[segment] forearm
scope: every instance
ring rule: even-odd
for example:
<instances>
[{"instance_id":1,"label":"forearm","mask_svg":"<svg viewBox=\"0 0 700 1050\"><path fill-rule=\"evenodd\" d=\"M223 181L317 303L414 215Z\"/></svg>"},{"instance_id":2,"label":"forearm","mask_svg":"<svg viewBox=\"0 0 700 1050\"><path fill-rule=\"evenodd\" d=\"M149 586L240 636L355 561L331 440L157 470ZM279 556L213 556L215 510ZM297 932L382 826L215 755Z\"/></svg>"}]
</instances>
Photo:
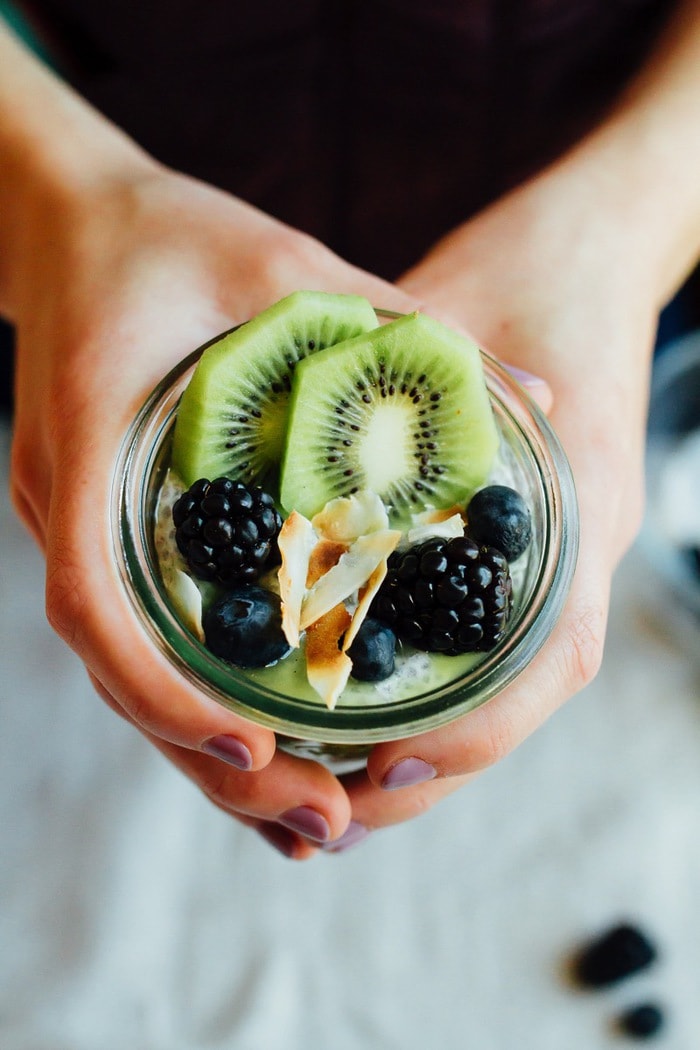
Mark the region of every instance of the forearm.
<instances>
[{"instance_id":1,"label":"forearm","mask_svg":"<svg viewBox=\"0 0 700 1050\"><path fill-rule=\"evenodd\" d=\"M613 225L623 235L635 265L647 267L659 308L671 297L700 257L700 46L700 0L683 0L652 56L610 114L607 120L555 166L554 173L581 185L582 180L588 184L587 192L597 198Z\"/></svg>"},{"instance_id":2,"label":"forearm","mask_svg":"<svg viewBox=\"0 0 700 1050\"><path fill-rule=\"evenodd\" d=\"M30 245L36 247L35 231L49 209L53 212L104 180L151 169L154 163L123 133L82 99L29 52L15 37L0 19L0 313L12 317L15 311L16 276L21 269L22 257Z\"/></svg>"}]
</instances>

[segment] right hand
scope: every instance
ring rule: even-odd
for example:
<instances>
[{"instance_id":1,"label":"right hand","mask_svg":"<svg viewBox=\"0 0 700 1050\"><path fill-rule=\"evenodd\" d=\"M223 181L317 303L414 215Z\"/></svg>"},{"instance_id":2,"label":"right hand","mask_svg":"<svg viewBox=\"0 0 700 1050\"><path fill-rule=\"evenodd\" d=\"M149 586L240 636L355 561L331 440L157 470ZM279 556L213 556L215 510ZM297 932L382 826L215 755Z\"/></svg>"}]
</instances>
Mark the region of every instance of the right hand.
<instances>
[{"instance_id":1,"label":"right hand","mask_svg":"<svg viewBox=\"0 0 700 1050\"><path fill-rule=\"evenodd\" d=\"M394 287L344 262L316 241L289 228L228 195L142 160L129 172L79 185L54 185L38 197L13 266L6 307L18 333L16 406L11 485L17 511L47 557L47 612L51 624L82 659L98 692L117 712L135 725L220 807L256 828L286 854L300 859L315 852L315 843L284 824L336 840L345 831L352 809L342 784L323 767L276 751L274 734L241 718L199 693L152 647L132 611L116 575L109 524L110 487L117 453L129 422L158 380L189 351L293 290L304 288L364 294L377 306L400 310L415 309L414 300ZM230 746L244 771L206 752L212 741Z\"/></svg>"}]
</instances>

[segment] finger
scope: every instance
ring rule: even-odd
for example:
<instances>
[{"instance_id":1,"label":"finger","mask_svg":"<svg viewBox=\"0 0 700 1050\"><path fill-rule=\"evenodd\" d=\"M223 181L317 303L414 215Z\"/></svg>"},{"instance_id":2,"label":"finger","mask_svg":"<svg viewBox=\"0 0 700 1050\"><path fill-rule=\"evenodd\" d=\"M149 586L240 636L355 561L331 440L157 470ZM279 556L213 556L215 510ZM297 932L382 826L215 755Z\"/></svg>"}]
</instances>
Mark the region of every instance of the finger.
<instances>
[{"instance_id":1,"label":"finger","mask_svg":"<svg viewBox=\"0 0 700 1050\"><path fill-rule=\"evenodd\" d=\"M387 791L377 787L364 771L342 778L352 806L352 828L360 827L368 833L413 819L428 811L439 802L471 781L477 774L471 774L427 781L412 787L406 787L399 791Z\"/></svg>"},{"instance_id":2,"label":"finger","mask_svg":"<svg viewBox=\"0 0 700 1050\"><path fill-rule=\"evenodd\" d=\"M116 571L105 524L108 520L107 493L100 500L98 484L89 466L85 466L85 485L71 490L70 500L62 491L62 482L58 480L52 508L47 551L47 614L53 627L78 654L109 696L141 730L179 745L224 756L255 770L265 767L275 752L275 734L233 713L190 683L154 646L131 607Z\"/></svg>"},{"instance_id":3,"label":"finger","mask_svg":"<svg viewBox=\"0 0 700 1050\"><path fill-rule=\"evenodd\" d=\"M192 752L165 742L145 732L145 737L166 757L194 782L215 805L245 825L254 829L271 845L289 859L307 859L318 851L318 843L285 825L268 820L262 820L236 809L233 797L229 794L224 801L220 796L222 786L213 794L209 787L219 781L222 770L213 757L208 763L210 768L204 772L201 763L194 761ZM88 672L92 684L98 694L112 710L133 725L133 722L102 684L92 673ZM314 821L314 828L323 827L324 819L328 827L328 839L334 822L322 816L328 807L325 796L321 806L316 812L320 814L318 819L306 815L308 820ZM347 810L347 802L341 798L340 810ZM288 811L282 806L282 815ZM343 815L338 822L343 823Z\"/></svg>"},{"instance_id":4,"label":"finger","mask_svg":"<svg viewBox=\"0 0 700 1050\"><path fill-rule=\"evenodd\" d=\"M344 788L329 771L317 763L297 758L279 750L265 769L255 772L241 772L218 760L165 742L158 738L151 738L156 747L193 781L214 805L232 815L259 826L273 824L317 848L321 844L340 838L347 828L350 818L350 804ZM279 838L285 840L280 831Z\"/></svg>"},{"instance_id":5,"label":"finger","mask_svg":"<svg viewBox=\"0 0 700 1050\"><path fill-rule=\"evenodd\" d=\"M503 365L509 373L524 389L547 416L553 407L553 393L550 386L546 380L514 365L502 361Z\"/></svg>"},{"instance_id":6,"label":"finger","mask_svg":"<svg viewBox=\"0 0 700 1050\"><path fill-rule=\"evenodd\" d=\"M460 776L487 768L508 755L554 712L565 700L591 681L598 669L602 653L607 604L606 592L601 580L600 587L589 590L581 584L575 589L565 611L546 646L517 680L499 695L462 718L432 732L397 742L377 745L368 759L368 775L375 785L389 791L407 788L439 778Z\"/></svg>"}]
</instances>

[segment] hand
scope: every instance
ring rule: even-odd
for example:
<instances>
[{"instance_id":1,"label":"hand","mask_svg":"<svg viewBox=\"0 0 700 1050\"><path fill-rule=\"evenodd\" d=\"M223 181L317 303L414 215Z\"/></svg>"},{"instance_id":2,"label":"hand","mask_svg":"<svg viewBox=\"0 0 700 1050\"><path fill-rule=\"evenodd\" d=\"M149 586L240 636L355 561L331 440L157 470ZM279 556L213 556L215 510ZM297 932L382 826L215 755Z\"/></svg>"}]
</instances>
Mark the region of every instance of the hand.
<instances>
[{"instance_id":1,"label":"hand","mask_svg":"<svg viewBox=\"0 0 700 1050\"><path fill-rule=\"evenodd\" d=\"M221 192L141 161L132 170L75 187L53 187L33 209L13 271L9 298L18 333L16 418L12 466L12 493L18 512L47 556L47 612L52 625L84 661L98 692L200 786L213 803L256 827L284 852L297 857L309 856L316 847L289 828L306 830L313 839L337 838L347 827L351 806L340 782L322 767L275 751L274 734L235 715L195 690L152 648L134 616L115 574L109 526L110 486L117 452L128 424L157 381L188 352L217 333L249 317L292 290L304 287L365 294L376 304L400 311L416 307L413 299L393 287L344 263L321 245Z\"/></svg>"},{"instance_id":2,"label":"hand","mask_svg":"<svg viewBox=\"0 0 700 1050\"><path fill-rule=\"evenodd\" d=\"M510 194L443 240L398 284L423 302L425 310L470 331L479 342L505 362L547 379L553 395L552 422L568 453L576 480L581 516L581 546L576 576L566 609L548 644L518 680L495 699L452 725L411 739L378 745L371 754L367 774L354 775L346 784L353 806L353 819L372 829L414 816L511 751L568 698L593 678L601 660L611 577L616 564L636 533L642 510L642 475L648 368L660 301L643 254L629 255L620 210L602 210L592 182L555 169ZM403 786L401 790L383 791L381 785Z\"/></svg>"}]
</instances>

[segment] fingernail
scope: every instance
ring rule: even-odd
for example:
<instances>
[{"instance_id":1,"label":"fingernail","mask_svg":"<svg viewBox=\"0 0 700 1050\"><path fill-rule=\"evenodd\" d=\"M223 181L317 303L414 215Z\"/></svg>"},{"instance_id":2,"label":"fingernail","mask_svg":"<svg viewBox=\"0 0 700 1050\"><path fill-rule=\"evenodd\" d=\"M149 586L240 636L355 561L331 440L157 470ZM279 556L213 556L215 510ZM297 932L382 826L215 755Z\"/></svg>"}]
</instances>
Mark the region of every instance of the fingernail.
<instances>
[{"instance_id":1,"label":"fingernail","mask_svg":"<svg viewBox=\"0 0 700 1050\"><path fill-rule=\"evenodd\" d=\"M527 388L545 386L547 381L536 375L504 362L503 363L504 368L523 386Z\"/></svg>"},{"instance_id":2,"label":"fingernail","mask_svg":"<svg viewBox=\"0 0 700 1050\"><path fill-rule=\"evenodd\" d=\"M326 843L323 847L324 852L332 853L341 852L354 846L365 839L369 834L369 830L363 825L356 821L351 821L343 835L336 840Z\"/></svg>"},{"instance_id":3,"label":"fingernail","mask_svg":"<svg viewBox=\"0 0 700 1050\"><path fill-rule=\"evenodd\" d=\"M391 790L411 786L434 779L437 775L436 769L428 763L418 758L411 757L401 760L389 769L382 780L381 787L386 790Z\"/></svg>"},{"instance_id":4,"label":"fingernail","mask_svg":"<svg viewBox=\"0 0 700 1050\"><path fill-rule=\"evenodd\" d=\"M245 744L234 736L221 734L206 741L202 746L202 751L226 762L243 771L248 771L252 769L253 761L251 753Z\"/></svg>"},{"instance_id":5,"label":"fingernail","mask_svg":"<svg viewBox=\"0 0 700 1050\"><path fill-rule=\"evenodd\" d=\"M284 828L277 824L268 823L258 826L256 829L266 842L279 852L289 859L293 858L295 850L296 844L295 840L292 834Z\"/></svg>"},{"instance_id":6,"label":"fingernail","mask_svg":"<svg viewBox=\"0 0 700 1050\"><path fill-rule=\"evenodd\" d=\"M317 842L326 842L330 836L330 827L324 816L309 806L300 806L284 812L278 819L278 823L285 827Z\"/></svg>"}]
</instances>

